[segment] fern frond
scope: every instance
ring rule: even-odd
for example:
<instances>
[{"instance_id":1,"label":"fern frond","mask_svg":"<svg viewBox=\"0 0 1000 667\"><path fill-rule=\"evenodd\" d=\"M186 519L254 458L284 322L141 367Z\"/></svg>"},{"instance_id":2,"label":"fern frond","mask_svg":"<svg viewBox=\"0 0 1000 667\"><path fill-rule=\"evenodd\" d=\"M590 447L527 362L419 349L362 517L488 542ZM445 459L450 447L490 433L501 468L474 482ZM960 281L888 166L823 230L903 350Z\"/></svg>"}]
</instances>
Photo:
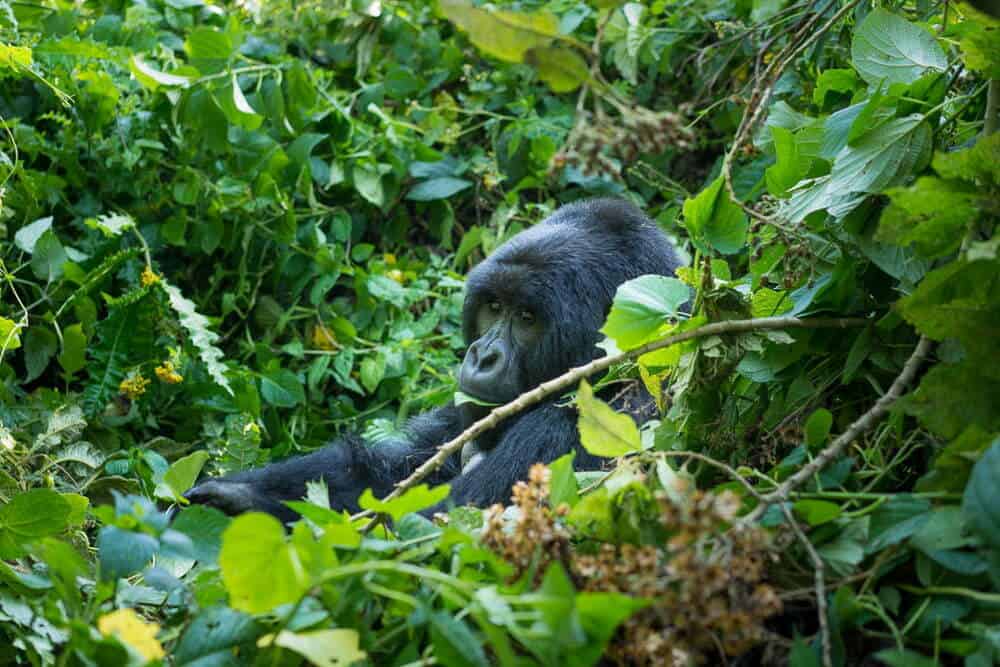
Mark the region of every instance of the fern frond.
<instances>
[{"instance_id":1,"label":"fern frond","mask_svg":"<svg viewBox=\"0 0 1000 667\"><path fill-rule=\"evenodd\" d=\"M163 280L159 283L163 286L171 306L178 314L180 323L188 333L191 342L197 350L210 375L216 383L232 396L233 392L225 375L227 369L223 361L223 353L215 344L220 337L209 328L209 321L196 310L195 304L181 293L179 289Z\"/></svg>"}]
</instances>

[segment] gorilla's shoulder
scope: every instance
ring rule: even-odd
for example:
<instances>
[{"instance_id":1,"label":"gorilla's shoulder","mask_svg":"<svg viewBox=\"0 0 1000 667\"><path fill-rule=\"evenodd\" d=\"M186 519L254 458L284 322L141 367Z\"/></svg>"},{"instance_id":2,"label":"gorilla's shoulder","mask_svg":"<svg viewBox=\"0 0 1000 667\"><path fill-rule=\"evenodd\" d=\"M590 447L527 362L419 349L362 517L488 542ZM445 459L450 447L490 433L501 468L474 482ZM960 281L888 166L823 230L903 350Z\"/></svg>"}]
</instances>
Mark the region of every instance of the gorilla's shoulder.
<instances>
[{"instance_id":1,"label":"gorilla's shoulder","mask_svg":"<svg viewBox=\"0 0 1000 667\"><path fill-rule=\"evenodd\" d=\"M574 202L561 207L544 221L544 225L572 225L585 230L620 235L634 235L649 231L655 225L642 210L627 200L612 198L596 198Z\"/></svg>"}]
</instances>

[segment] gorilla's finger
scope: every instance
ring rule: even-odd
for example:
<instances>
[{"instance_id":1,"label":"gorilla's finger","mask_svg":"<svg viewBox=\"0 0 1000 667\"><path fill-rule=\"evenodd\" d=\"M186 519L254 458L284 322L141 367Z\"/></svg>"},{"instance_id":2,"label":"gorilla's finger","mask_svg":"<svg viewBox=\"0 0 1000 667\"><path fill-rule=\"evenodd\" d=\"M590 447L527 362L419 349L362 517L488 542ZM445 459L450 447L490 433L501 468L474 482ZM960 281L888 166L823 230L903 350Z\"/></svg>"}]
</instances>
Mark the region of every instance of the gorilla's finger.
<instances>
[{"instance_id":1,"label":"gorilla's finger","mask_svg":"<svg viewBox=\"0 0 1000 667\"><path fill-rule=\"evenodd\" d=\"M188 491L184 495L191 503L207 505L220 510L230 515L234 515L254 509L255 505L251 486L245 483L226 481L210 480L197 485Z\"/></svg>"}]
</instances>

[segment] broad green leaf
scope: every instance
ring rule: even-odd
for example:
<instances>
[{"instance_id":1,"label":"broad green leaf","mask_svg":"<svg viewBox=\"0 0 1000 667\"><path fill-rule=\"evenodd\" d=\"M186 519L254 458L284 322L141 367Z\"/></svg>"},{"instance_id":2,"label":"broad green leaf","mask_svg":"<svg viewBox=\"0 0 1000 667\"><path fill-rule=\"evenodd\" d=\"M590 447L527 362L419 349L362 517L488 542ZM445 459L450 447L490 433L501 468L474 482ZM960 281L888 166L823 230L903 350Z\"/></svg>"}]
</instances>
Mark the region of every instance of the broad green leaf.
<instances>
[{"instance_id":1,"label":"broad green leaf","mask_svg":"<svg viewBox=\"0 0 1000 667\"><path fill-rule=\"evenodd\" d=\"M689 287L676 278L653 275L645 275L622 284L617 289L611 310L601 332L613 339L620 349L629 350L648 342L662 327L675 321L681 314L680 308L691 299L691 292Z\"/></svg>"},{"instance_id":2,"label":"broad green leaf","mask_svg":"<svg viewBox=\"0 0 1000 667\"><path fill-rule=\"evenodd\" d=\"M761 288L753 293L751 300L751 314L753 318L778 316L787 312L793 308L793 303L791 298L783 291L778 291L767 288Z\"/></svg>"},{"instance_id":3,"label":"broad green leaf","mask_svg":"<svg viewBox=\"0 0 1000 667\"><path fill-rule=\"evenodd\" d=\"M116 526L104 526L98 533L97 546L101 581L115 581L120 578L129 576L141 570L149 563L159 546L158 540L151 535L123 529Z\"/></svg>"},{"instance_id":4,"label":"broad green leaf","mask_svg":"<svg viewBox=\"0 0 1000 667\"><path fill-rule=\"evenodd\" d=\"M170 500L180 499L181 495L193 486L209 456L208 452L201 450L179 459L173 463L164 475L163 480L164 489L157 488L158 496L162 490L166 492L160 496Z\"/></svg>"},{"instance_id":5,"label":"broad green leaf","mask_svg":"<svg viewBox=\"0 0 1000 667\"><path fill-rule=\"evenodd\" d=\"M19 323L7 318L0 317L0 350L5 352L9 350L14 350L21 347L21 342L20 333L23 326Z\"/></svg>"},{"instance_id":6,"label":"broad green leaf","mask_svg":"<svg viewBox=\"0 0 1000 667\"><path fill-rule=\"evenodd\" d=\"M524 62L526 52L530 49L549 45L559 33L559 19L555 16L545 12L525 13L500 10L481 9L464 0L440 0L439 6L442 13L467 34L471 42L485 53L504 61L517 63Z\"/></svg>"},{"instance_id":7,"label":"broad green leaf","mask_svg":"<svg viewBox=\"0 0 1000 667\"><path fill-rule=\"evenodd\" d=\"M874 657L890 667L940 667L940 663L932 657L928 657L909 649L886 649L874 654Z\"/></svg>"},{"instance_id":8,"label":"broad green leaf","mask_svg":"<svg viewBox=\"0 0 1000 667\"><path fill-rule=\"evenodd\" d=\"M213 28L205 26L198 26L188 33L184 48L190 58L191 64L204 74L216 73L224 70L235 49L230 38L226 33Z\"/></svg>"},{"instance_id":9,"label":"broad green leaf","mask_svg":"<svg viewBox=\"0 0 1000 667\"><path fill-rule=\"evenodd\" d=\"M959 44L966 67L982 74L985 79L1000 79L1000 27L983 25L974 21L967 21L962 25L966 29L961 36Z\"/></svg>"},{"instance_id":10,"label":"broad green leaf","mask_svg":"<svg viewBox=\"0 0 1000 667\"><path fill-rule=\"evenodd\" d=\"M231 522L230 518L217 509L203 505L192 505L181 510L171 524L172 529L188 536L193 544L194 557L204 564L215 564L218 560L224 531Z\"/></svg>"},{"instance_id":11,"label":"broad green leaf","mask_svg":"<svg viewBox=\"0 0 1000 667\"><path fill-rule=\"evenodd\" d=\"M0 558L15 558L22 555L22 546L29 542L46 536L58 534L67 528L72 507L62 495L49 489L35 489L15 495L8 503L0 507Z\"/></svg>"},{"instance_id":12,"label":"broad green leaf","mask_svg":"<svg viewBox=\"0 0 1000 667\"><path fill-rule=\"evenodd\" d=\"M29 382L39 377L45 370L58 349L58 340L55 334L49 328L41 326L33 326L26 331L24 338L24 355L26 370L25 382ZM4 332L4 324L0 320L0 348L7 336Z\"/></svg>"},{"instance_id":13,"label":"broad green leaf","mask_svg":"<svg viewBox=\"0 0 1000 667\"><path fill-rule=\"evenodd\" d=\"M412 188L406 196L406 199L416 201L431 201L447 198L472 186L472 182L467 180L448 176L443 176L420 182Z\"/></svg>"},{"instance_id":14,"label":"broad green leaf","mask_svg":"<svg viewBox=\"0 0 1000 667\"><path fill-rule=\"evenodd\" d=\"M573 465L576 452L572 450L570 453L560 457L548 465L551 473L550 488L550 502L553 507L557 507L561 504L565 503L571 507L579 501L578 486Z\"/></svg>"},{"instance_id":15,"label":"broad green leaf","mask_svg":"<svg viewBox=\"0 0 1000 667\"><path fill-rule=\"evenodd\" d=\"M812 213L824 209L836 217L842 217L854 209L864 200L867 193L877 193L907 177L929 159L931 147L931 130L920 114L886 122L865 135L853 146L844 146L837 155L829 175L803 182L791 198L782 205L781 212L790 222L800 222Z\"/></svg>"},{"instance_id":16,"label":"broad green leaf","mask_svg":"<svg viewBox=\"0 0 1000 667\"><path fill-rule=\"evenodd\" d=\"M827 69L820 73L816 80L816 86L813 91L812 97L814 104L821 108L825 105L827 94L831 92L844 93L853 93L860 83L854 71L850 69Z\"/></svg>"},{"instance_id":17,"label":"broad green leaf","mask_svg":"<svg viewBox=\"0 0 1000 667\"><path fill-rule=\"evenodd\" d=\"M806 444L811 450L815 451L821 448L825 443L829 435L832 425L833 417L829 410L821 408L812 413L806 422L804 427Z\"/></svg>"},{"instance_id":18,"label":"broad green leaf","mask_svg":"<svg viewBox=\"0 0 1000 667\"><path fill-rule=\"evenodd\" d=\"M220 109L230 123L251 132L260 127L264 119L248 102L234 73L230 78L229 83L218 90L214 97Z\"/></svg>"},{"instance_id":19,"label":"broad green leaf","mask_svg":"<svg viewBox=\"0 0 1000 667\"><path fill-rule=\"evenodd\" d=\"M260 376L260 387L261 397L268 403L277 407L293 407L305 401L305 393L303 385L296 374L290 370L276 367L268 370Z\"/></svg>"},{"instance_id":20,"label":"broad green leaf","mask_svg":"<svg viewBox=\"0 0 1000 667\"><path fill-rule=\"evenodd\" d=\"M932 165L935 171L944 178L953 179L961 179L984 185L1000 186L1000 132L995 132L989 136L981 138L970 148L952 152L939 152L935 154Z\"/></svg>"},{"instance_id":21,"label":"broad green leaf","mask_svg":"<svg viewBox=\"0 0 1000 667\"><path fill-rule=\"evenodd\" d=\"M855 31L851 49L853 64L863 78L870 84L876 84L880 82L909 84L915 81L928 70L944 71L948 64L944 52L930 33L924 29L894 14L882 9L874 9L862 22Z\"/></svg>"},{"instance_id":22,"label":"broad green leaf","mask_svg":"<svg viewBox=\"0 0 1000 667\"><path fill-rule=\"evenodd\" d=\"M40 218L29 224L22 227L15 233L14 240L16 246L25 253L32 254L38 241L43 234L52 228L53 219L50 215L46 217Z\"/></svg>"},{"instance_id":23,"label":"broad green leaf","mask_svg":"<svg viewBox=\"0 0 1000 667\"><path fill-rule=\"evenodd\" d=\"M129 63L131 72L143 86L151 90L157 90L160 86L185 88L190 85L191 81L188 77L171 74L160 71L148 65L138 56L131 56Z\"/></svg>"},{"instance_id":24,"label":"broad green leaf","mask_svg":"<svg viewBox=\"0 0 1000 667\"><path fill-rule=\"evenodd\" d=\"M34 54L49 56L68 56L81 59L86 58L90 59L111 60L116 59L114 54L106 45L93 41L86 41L68 36L55 40L48 40L37 45L34 49Z\"/></svg>"},{"instance_id":25,"label":"broad green leaf","mask_svg":"<svg viewBox=\"0 0 1000 667\"><path fill-rule=\"evenodd\" d=\"M963 496L962 513L972 530L987 544L994 549L1000 550L1000 438L997 438L986 452L974 466Z\"/></svg>"},{"instance_id":26,"label":"broad green leaf","mask_svg":"<svg viewBox=\"0 0 1000 667\"><path fill-rule=\"evenodd\" d=\"M983 360L995 360L996 342L1000 336L1000 262L993 260L954 261L930 272L910 295L902 299L898 305L899 312L924 335L939 341L951 337L959 339L967 352Z\"/></svg>"},{"instance_id":27,"label":"broad green leaf","mask_svg":"<svg viewBox=\"0 0 1000 667\"><path fill-rule=\"evenodd\" d=\"M937 364L923 377L917 390L903 399L902 406L908 414L914 415L928 428L945 438L955 438L970 426L976 426L988 432L1000 431L1000 414L996 409L996 397L1000 395L1000 380L995 375L995 368L987 364L965 361L958 364Z\"/></svg>"},{"instance_id":28,"label":"broad green leaf","mask_svg":"<svg viewBox=\"0 0 1000 667\"><path fill-rule=\"evenodd\" d=\"M589 384L583 379L577 393L576 403L579 414L578 427L582 445L586 451L596 456L607 457L616 457L641 450L642 445L638 428L635 422L629 415L615 412L607 403L595 397Z\"/></svg>"},{"instance_id":29,"label":"broad green leaf","mask_svg":"<svg viewBox=\"0 0 1000 667\"><path fill-rule=\"evenodd\" d=\"M57 359L67 378L71 377L86 366L86 357L87 339L81 324L77 323L64 328L62 332L62 350Z\"/></svg>"},{"instance_id":30,"label":"broad green leaf","mask_svg":"<svg viewBox=\"0 0 1000 667\"><path fill-rule=\"evenodd\" d=\"M794 510L809 526L815 526L830 522L840 516L842 512L840 506L833 502L821 500L799 500L792 505Z\"/></svg>"},{"instance_id":31,"label":"broad green leaf","mask_svg":"<svg viewBox=\"0 0 1000 667\"><path fill-rule=\"evenodd\" d=\"M323 629L304 632L280 631L277 635L267 634L260 637L257 641L257 645L262 648L273 644L289 650L305 658L312 665L319 667L347 667L367 657L366 652L360 649L360 638L357 630L347 629Z\"/></svg>"},{"instance_id":32,"label":"broad green leaf","mask_svg":"<svg viewBox=\"0 0 1000 667\"><path fill-rule=\"evenodd\" d=\"M720 175L707 187L696 196L685 200L683 205L684 223L696 247L703 252L709 252L713 249L723 254L733 254L744 248L748 224L746 215L739 205L731 200L725 187L723 176Z\"/></svg>"},{"instance_id":33,"label":"broad green leaf","mask_svg":"<svg viewBox=\"0 0 1000 667\"><path fill-rule=\"evenodd\" d=\"M385 203L385 195L383 185L381 179L381 172L373 168L364 165L355 167L352 173L354 186L357 191L365 200L378 207L382 207Z\"/></svg>"},{"instance_id":34,"label":"broad green leaf","mask_svg":"<svg viewBox=\"0 0 1000 667\"><path fill-rule=\"evenodd\" d=\"M420 484L408 490L398 497L389 501L376 499L370 488L365 490L359 499L359 506L363 509L390 515L393 521L397 521L407 514L424 510L433 507L448 497L451 488L447 483L431 488L426 484Z\"/></svg>"},{"instance_id":35,"label":"broad green leaf","mask_svg":"<svg viewBox=\"0 0 1000 667\"><path fill-rule=\"evenodd\" d=\"M197 312L195 304L184 296L177 287L161 279L160 283L167 294L170 305L177 313L181 324L187 332L191 342L198 351L200 359L204 363L211 378L231 396L233 392L225 374L227 369L222 360L224 354L215 344L218 340L218 335L209 328L209 322L204 316Z\"/></svg>"},{"instance_id":36,"label":"broad green leaf","mask_svg":"<svg viewBox=\"0 0 1000 667\"><path fill-rule=\"evenodd\" d=\"M183 633L171 652L171 656L179 667L202 665L225 665L232 659L234 648L258 637L259 629L251 616L223 606L214 606L203 610L184 628Z\"/></svg>"},{"instance_id":37,"label":"broad green leaf","mask_svg":"<svg viewBox=\"0 0 1000 667\"><path fill-rule=\"evenodd\" d=\"M796 142L796 138L790 130L772 125L771 129L776 156L776 163L766 170L765 175L768 191L776 197L785 197L793 186L806 176L813 159L800 157Z\"/></svg>"},{"instance_id":38,"label":"broad green leaf","mask_svg":"<svg viewBox=\"0 0 1000 667\"><path fill-rule=\"evenodd\" d=\"M586 62L577 52L570 48L556 45L536 47L526 52L524 61L536 68L541 79L556 93L570 92L578 88L589 79L590 70Z\"/></svg>"},{"instance_id":39,"label":"broad green leaf","mask_svg":"<svg viewBox=\"0 0 1000 667\"><path fill-rule=\"evenodd\" d=\"M67 251L51 229L41 235L34 247L34 252L31 259L31 267L35 276L41 280L51 282L63 277L63 265L68 259Z\"/></svg>"},{"instance_id":40,"label":"broad green leaf","mask_svg":"<svg viewBox=\"0 0 1000 667\"><path fill-rule=\"evenodd\" d=\"M309 587L308 573L304 571L294 547L287 543L284 529L279 521L270 515L259 513L248 513L236 518L223 534L222 548L219 558L223 581L230 596L230 606L235 609L253 614L269 611L277 606L295 602Z\"/></svg>"},{"instance_id":41,"label":"broad green leaf","mask_svg":"<svg viewBox=\"0 0 1000 667\"><path fill-rule=\"evenodd\" d=\"M894 188L886 191L892 201L880 218L877 238L882 241L902 246L912 245L922 257L935 258L951 254L958 249L970 225L975 221L978 211L977 203L979 195L975 188L966 186L961 183L928 176L920 178L912 185L906 188Z\"/></svg>"},{"instance_id":42,"label":"broad green leaf","mask_svg":"<svg viewBox=\"0 0 1000 667\"><path fill-rule=\"evenodd\" d=\"M904 494L896 494L891 497L870 515L870 540L866 547L866 553L871 554L908 539L930 518L931 505L929 501Z\"/></svg>"}]
</instances>

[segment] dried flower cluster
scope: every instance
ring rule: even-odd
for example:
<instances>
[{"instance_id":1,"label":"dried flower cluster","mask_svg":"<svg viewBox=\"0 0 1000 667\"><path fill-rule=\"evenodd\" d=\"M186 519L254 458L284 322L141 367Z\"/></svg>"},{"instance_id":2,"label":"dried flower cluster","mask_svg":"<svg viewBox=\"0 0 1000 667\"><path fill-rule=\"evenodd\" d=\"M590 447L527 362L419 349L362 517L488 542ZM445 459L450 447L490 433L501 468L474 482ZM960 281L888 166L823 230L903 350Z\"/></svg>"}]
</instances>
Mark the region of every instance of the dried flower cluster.
<instances>
[{"instance_id":1,"label":"dried flower cluster","mask_svg":"<svg viewBox=\"0 0 1000 667\"><path fill-rule=\"evenodd\" d=\"M485 526L482 539L487 546L500 555L515 568L512 579L516 579L534 567L536 584L540 580L549 564L554 561L569 563L569 534L563 525L557 521L557 514L548 505L550 470L542 464L536 464L530 469L528 482L518 482L513 488L512 502L520 511L520 516L513 526L505 525L502 516L504 507L497 503L487 510Z\"/></svg>"},{"instance_id":2,"label":"dried flower cluster","mask_svg":"<svg viewBox=\"0 0 1000 667\"><path fill-rule=\"evenodd\" d=\"M596 114L582 113L562 150L553 156L551 168L554 172L568 165L578 167L587 175L603 173L618 177L621 173L621 163L632 163L642 153L661 153L671 146L683 149L689 147L693 140L693 134L679 113L669 111L657 112L640 107L622 108L620 117L612 118L600 111Z\"/></svg>"},{"instance_id":3,"label":"dried flower cluster","mask_svg":"<svg viewBox=\"0 0 1000 667\"><path fill-rule=\"evenodd\" d=\"M618 593L650 599L653 603L626 620L608 649L607 658L621 665L676 665L703 664L723 652L730 655L741 655L764 638L763 622L782 608L776 591L764 582L767 563L776 557L768 533L760 529L726 530L739 510L739 498L728 492L716 495L694 490L678 500L659 494L660 522L669 539L661 546L604 543L594 555L574 553L557 513L548 507L548 470L536 464L528 482L516 485L512 501L522 512L513 527L503 525L499 505L491 509L484 535L484 543L514 565L518 576L535 566L537 573L555 559L567 566L580 590Z\"/></svg>"}]
</instances>

